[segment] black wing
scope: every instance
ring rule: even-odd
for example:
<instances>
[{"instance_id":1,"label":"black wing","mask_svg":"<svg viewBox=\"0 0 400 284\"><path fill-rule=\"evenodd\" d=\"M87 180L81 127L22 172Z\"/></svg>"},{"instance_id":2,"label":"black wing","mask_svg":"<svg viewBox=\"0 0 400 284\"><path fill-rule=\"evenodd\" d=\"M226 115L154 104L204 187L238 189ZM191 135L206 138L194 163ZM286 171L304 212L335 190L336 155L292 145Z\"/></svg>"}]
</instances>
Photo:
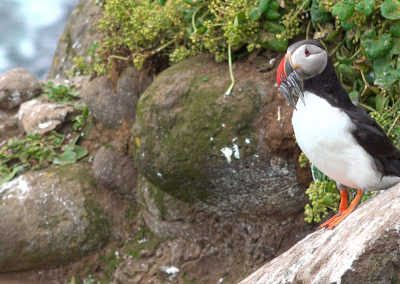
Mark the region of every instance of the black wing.
<instances>
[{"instance_id":1,"label":"black wing","mask_svg":"<svg viewBox=\"0 0 400 284\"><path fill-rule=\"evenodd\" d=\"M400 150L394 146L388 137L375 120L370 117L362 108L353 105L342 110L349 116L356 127L352 133L357 141L374 159L378 170L384 175L400 176Z\"/></svg>"}]
</instances>

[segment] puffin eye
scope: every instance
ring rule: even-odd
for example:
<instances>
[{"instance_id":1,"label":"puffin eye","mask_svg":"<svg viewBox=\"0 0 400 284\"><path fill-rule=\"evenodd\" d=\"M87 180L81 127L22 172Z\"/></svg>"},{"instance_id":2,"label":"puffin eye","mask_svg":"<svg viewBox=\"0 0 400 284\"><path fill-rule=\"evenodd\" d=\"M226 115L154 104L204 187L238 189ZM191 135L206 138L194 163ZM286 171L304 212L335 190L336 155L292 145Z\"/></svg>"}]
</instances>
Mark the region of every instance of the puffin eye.
<instances>
[{"instance_id":1,"label":"puffin eye","mask_svg":"<svg viewBox=\"0 0 400 284\"><path fill-rule=\"evenodd\" d=\"M305 49L305 56L307 57L311 55L311 53L306 47Z\"/></svg>"}]
</instances>

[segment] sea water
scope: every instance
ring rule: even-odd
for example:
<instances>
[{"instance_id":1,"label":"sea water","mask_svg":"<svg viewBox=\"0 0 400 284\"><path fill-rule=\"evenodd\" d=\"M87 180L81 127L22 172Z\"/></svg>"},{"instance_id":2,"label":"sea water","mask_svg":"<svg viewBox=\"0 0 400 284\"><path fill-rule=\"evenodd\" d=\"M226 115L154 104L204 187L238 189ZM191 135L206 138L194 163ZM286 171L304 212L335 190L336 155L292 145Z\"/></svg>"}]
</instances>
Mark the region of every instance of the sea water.
<instances>
[{"instance_id":1,"label":"sea water","mask_svg":"<svg viewBox=\"0 0 400 284\"><path fill-rule=\"evenodd\" d=\"M0 74L13 68L20 67L24 68L35 74L39 78L45 78L51 65L53 56L60 36L67 21L73 9L77 4L79 0L0 0Z\"/></svg>"}]
</instances>

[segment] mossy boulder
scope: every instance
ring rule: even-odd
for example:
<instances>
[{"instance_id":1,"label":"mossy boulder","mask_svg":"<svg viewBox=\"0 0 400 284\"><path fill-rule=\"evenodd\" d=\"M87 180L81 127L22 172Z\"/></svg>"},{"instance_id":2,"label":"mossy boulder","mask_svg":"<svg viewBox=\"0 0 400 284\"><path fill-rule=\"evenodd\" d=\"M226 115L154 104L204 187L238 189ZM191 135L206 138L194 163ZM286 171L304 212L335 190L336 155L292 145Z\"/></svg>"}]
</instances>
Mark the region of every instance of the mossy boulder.
<instances>
[{"instance_id":1,"label":"mossy boulder","mask_svg":"<svg viewBox=\"0 0 400 284\"><path fill-rule=\"evenodd\" d=\"M271 153L266 143L268 128L265 116L276 116L275 110L265 108L265 105L273 105L277 92L270 77L258 72L254 66L244 63L239 63L234 66L236 84L233 92L229 95L224 94L230 83L228 65L221 63L215 63L210 57L198 56L175 65L161 73L145 91L138 102L136 120L133 126L134 156L137 166L143 175L153 184L179 199L222 214L291 214L303 209L305 198L302 187L297 183L295 166L290 151L284 155Z\"/></svg>"},{"instance_id":2,"label":"mossy boulder","mask_svg":"<svg viewBox=\"0 0 400 284\"><path fill-rule=\"evenodd\" d=\"M96 191L93 178L84 165L75 164L75 165L49 169L41 171L32 171L20 176L15 179L0 186L0 272L6 272L49 267L73 261L101 247L109 238L109 227L108 220L96 199Z\"/></svg>"}]
</instances>

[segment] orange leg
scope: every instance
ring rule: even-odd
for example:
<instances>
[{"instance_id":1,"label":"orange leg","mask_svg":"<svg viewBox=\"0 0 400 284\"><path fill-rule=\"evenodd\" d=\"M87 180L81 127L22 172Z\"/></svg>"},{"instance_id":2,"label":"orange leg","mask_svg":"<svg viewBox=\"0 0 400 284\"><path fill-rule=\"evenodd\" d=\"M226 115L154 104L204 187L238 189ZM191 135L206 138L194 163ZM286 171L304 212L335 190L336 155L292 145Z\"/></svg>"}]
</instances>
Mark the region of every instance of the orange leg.
<instances>
[{"instance_id":1,"label":"orange leg","mask_svg":"<svg viewBox=\"0 0 400 284\"><path fill-rule=\"evenodd\" d=\"M341 202L340 200L339 212L331 218L329 219L319 226L318 230L326 227L331 223L341 216L344 211L348 208L348 191L346 190L340 190Z\"/></svg>"},{"instance_id":2,"label":"orange leg","mask_svg":"<svg viewBox=\"0 0 400 284\"><path fill-rule=\"evenodd\" d=\"M354 199L351 203L349 207L343 212L342 212L341 216L339 216L332 222L330 223L325 227L329 230L331 230L338 226L351 212L353 212L360 203L361 199L364 194L364 192L359 189L358 188L357 193Z\"/></svg>"},{"instance_id":3,"label":"orange leg","mask_svg":"<svg viewBox=\"0 0 400 284\"><path fill-rule=\"evenodd\" d=\"M359 189L358 188L357 193L354 199L351 203L348 209L345 210L340 217L338 217L335 221L328 225L327 229L329 230L333 229L338 225L352 212L353 212L360 203L362 196L363 198L364 192Z\"/></svg>"}]
</instances>

